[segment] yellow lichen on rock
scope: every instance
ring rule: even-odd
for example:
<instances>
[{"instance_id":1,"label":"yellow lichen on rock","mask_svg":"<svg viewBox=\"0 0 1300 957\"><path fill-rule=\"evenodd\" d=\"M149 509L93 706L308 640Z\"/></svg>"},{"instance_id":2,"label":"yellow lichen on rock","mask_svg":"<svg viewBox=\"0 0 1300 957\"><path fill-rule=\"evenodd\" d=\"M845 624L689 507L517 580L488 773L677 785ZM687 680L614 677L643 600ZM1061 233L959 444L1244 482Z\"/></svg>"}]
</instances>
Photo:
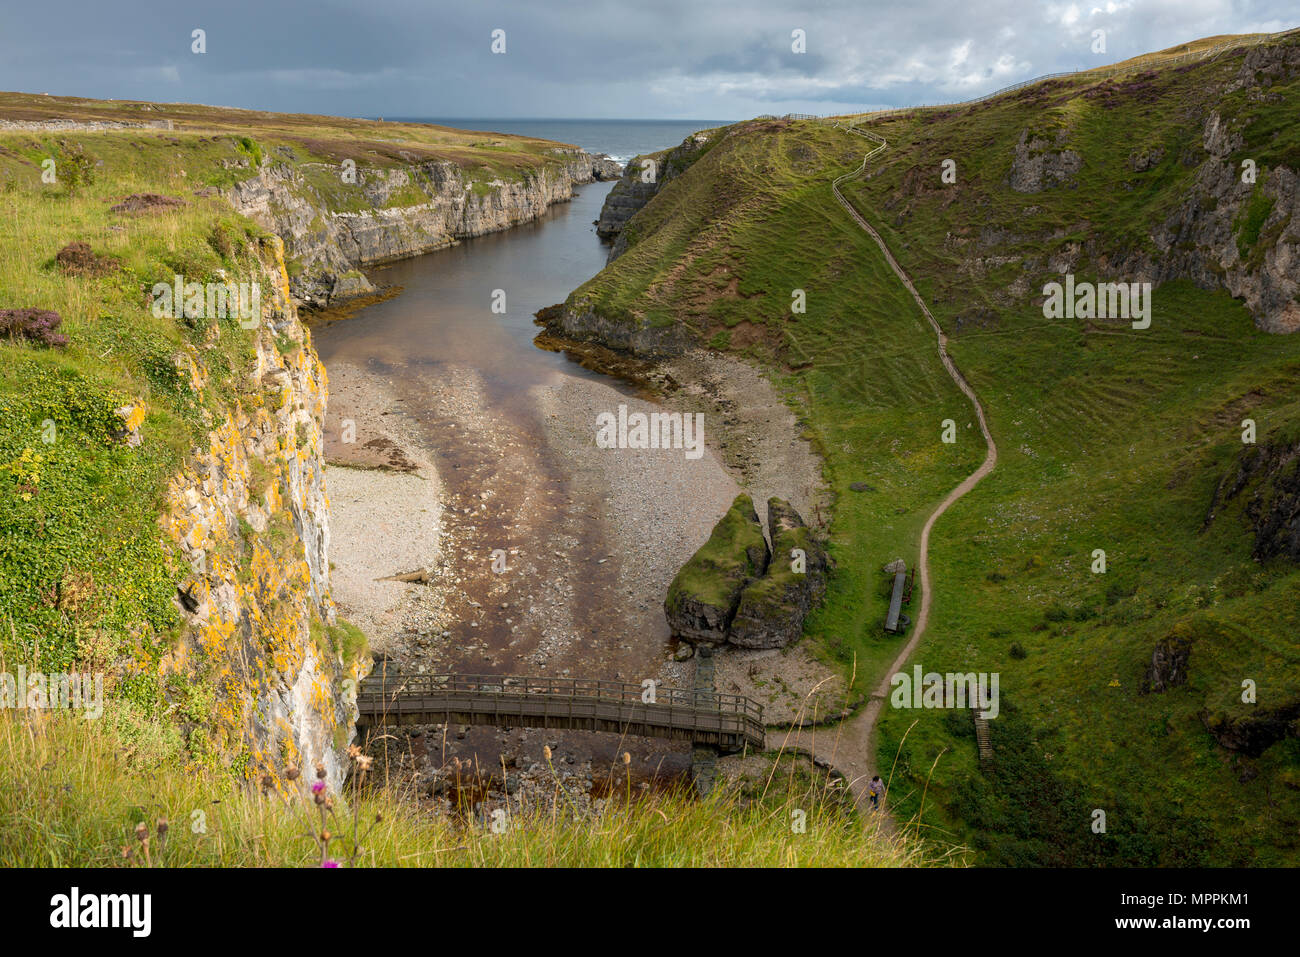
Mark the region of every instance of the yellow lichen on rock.
<instances>
[{"instance_id":1,"label":"yellow lichen on rock","mask_svg":"<svg viewBox=\"0 0 1300 957\"><path fill-rule=\"evenodd\" d=\"M205 444L171 481L161 529L179 568L188 569L177 600L186 621L181 643L162 662L162 672L211 684L217 699L206 733L221 754L253 780L268 775L276 788L284 787L282 773L289 756L299 765L323 762L335 788L341 783L342 761L336 729L352 720L354 703L345 692L366 670L369 662L344 662L328 642L317 644L312 631L334 625L336 612L329 591L329 524L321 430L327 397L325 372L293 307L279 239L263 240L265 274L274 293L255 332L255 359L246 374L252 390L227 402ZM181 354L175 361L197 392L208 387L209 377L200 355ZM277 341L297 344L286 357Z\"/></svg>"}]
</instances>

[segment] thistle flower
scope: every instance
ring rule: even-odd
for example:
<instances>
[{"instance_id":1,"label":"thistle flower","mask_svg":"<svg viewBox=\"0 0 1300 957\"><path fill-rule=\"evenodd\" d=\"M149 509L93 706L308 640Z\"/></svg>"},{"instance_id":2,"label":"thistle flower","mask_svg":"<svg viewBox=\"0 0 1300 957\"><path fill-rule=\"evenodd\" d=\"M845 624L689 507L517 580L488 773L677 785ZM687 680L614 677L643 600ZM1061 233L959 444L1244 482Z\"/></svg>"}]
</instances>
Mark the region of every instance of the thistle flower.
<instances>
[{"instance_id":1,"label":"thistle flower","mask_svg":"<svg viewBox=\"0 0 1300 957\"><path fill-rule=\"evenodd\" d=\"M291 765L286 768L285 775L286 780L291 781L296 780L300 775L300 771L295 765Z\"/></svg>"},{"instance_id":2,"label":"thistle flower","mask_svg":"<svg viewBox=\"0 0 1300 957\"><path fill-rule=\"evenodd\" d=\"M339 862L335 860L331 859L327 859L321 863L321 868L339 868Z\"/></svg>"},{"instance_id":3,"label":"thistle flower","mask_svg":"<svg viewBox=\"0 0 1300 957\"><path fill-rule=\"evenodd\" d=\"M318 762L316 765L316 777L319 779L324 779L327 775L325 766L323 762Z\"/></svg>"},{"instance_id":4,"label":"thistle flower","mask_svg":"<svg viewBox=\"0 0 1300 957\"><path fill-rule=\"evenodd\" d=\"M311 785L311 790L313 794L321 794L325 789L326 786L323 780L318 780Z\"/></svg>"}]
</instances>

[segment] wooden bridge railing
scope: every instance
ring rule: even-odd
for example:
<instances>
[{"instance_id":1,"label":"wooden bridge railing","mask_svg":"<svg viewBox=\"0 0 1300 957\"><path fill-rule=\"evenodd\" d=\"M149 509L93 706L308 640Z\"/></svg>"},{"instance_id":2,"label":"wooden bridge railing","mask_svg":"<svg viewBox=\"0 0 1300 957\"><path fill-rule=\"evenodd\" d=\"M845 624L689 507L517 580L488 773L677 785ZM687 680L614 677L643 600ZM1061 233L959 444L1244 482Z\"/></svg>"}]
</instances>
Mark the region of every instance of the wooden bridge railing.
<instances>
[{"instance_id":1,"label":"wooden bridge railing","mask_svg":"<svg viewBox=\"0 0 1300 957\"><path fill-rule=\"evenodd\" d=\"M380 673L363 680L357 698L360 725L403 725L447 722L473 725L522 726L601 731L670 738L715 746L723 750L739 750L747 744L760 749L765 741L761 706L744 696L709 691L656 687L652 696L639 684L593 679L490 675L413 675Z\"/></svg>"}]
</instances>

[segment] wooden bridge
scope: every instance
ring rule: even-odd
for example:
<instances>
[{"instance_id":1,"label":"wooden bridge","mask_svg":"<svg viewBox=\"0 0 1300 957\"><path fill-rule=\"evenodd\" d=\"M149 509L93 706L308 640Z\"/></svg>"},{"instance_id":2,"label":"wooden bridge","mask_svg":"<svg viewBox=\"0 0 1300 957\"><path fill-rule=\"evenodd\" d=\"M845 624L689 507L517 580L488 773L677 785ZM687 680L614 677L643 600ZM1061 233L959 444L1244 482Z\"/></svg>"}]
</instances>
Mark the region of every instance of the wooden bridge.
<instances>
[{"instance_id":1,"label":"wooden bridge","mask_svg":"<svg viewBox=\"0 0 1300 957\"><path fill-rule=\"evenodd\" d=\"M369 727L446 723L472 725L536 727L595 731L666 738L734 753L747 746L762 750L765 740L761 706L745 697L704 690L691 690L657 687L652 695L640 685L591 679L469 675L400 675L390 673L373 675L363 680L357 695L359 732Z\"/></svg>"}]
</instances>

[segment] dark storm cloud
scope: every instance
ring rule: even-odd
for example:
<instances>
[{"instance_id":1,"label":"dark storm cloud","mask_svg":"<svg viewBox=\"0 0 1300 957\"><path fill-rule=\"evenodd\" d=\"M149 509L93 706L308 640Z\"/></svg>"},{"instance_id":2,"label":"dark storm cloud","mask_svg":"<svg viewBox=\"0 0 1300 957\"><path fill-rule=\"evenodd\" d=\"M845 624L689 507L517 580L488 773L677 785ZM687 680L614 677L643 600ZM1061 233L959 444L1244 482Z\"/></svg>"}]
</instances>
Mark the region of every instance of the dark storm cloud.
<instances>
[{"instance_id":1,"label":"dark storm cloud","mask_svg":"<svg viewBox=\"0 0 1300 957\"><path fill-rule=\"evenodd\" d=\"M181 4L156 0L66 0L57 4L18 4L10 0L0 23L0 88L41 92L194 102L314 112L403 116L666 116L736 118L763 112L815 112L966 98L1043 73L1098 65L1206 35L1282 29L1300 21L1290 0L1105 0L1093 3L923 0L908 3L836 2L804 5L762 0L733 5L686 0L462 0L356 0L293 4L231 0L216 4ZM491 54L491 32L506 30L506 55ZM191 32L206 30L207 54L191 53ZM1106 53L1092 53L1093 30L1106 30ZM792 30L806 34L807 53L792 52Z\"/></svg>"}]
</instances>

